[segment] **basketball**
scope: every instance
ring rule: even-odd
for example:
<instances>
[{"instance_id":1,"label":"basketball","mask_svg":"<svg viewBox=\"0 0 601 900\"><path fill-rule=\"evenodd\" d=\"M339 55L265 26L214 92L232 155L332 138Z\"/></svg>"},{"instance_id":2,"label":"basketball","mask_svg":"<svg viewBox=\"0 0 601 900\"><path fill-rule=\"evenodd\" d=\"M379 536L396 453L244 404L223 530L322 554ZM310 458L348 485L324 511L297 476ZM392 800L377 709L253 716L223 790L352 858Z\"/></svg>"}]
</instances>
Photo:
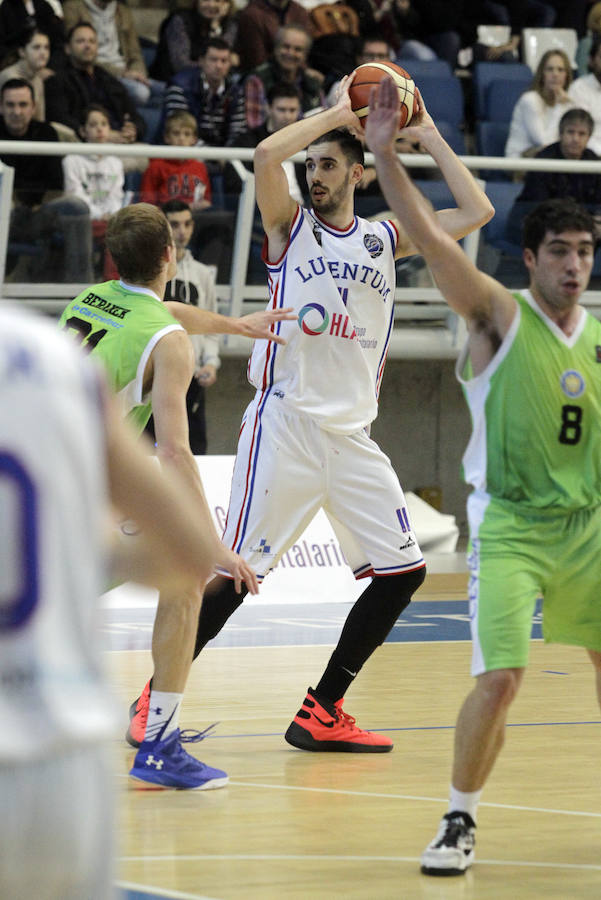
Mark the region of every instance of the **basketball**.
<instances>
[{"instance_id":1,"label":"basketball","mask_svg":"<svg viewBox=\"0 0 601 900\"><path fill-rule=\"evenodd\" d=\"M374 62L358 66L349 89L349 95L353 112L357 115L364 127L367 120L369 109L369 100L371 88L376 85L386 76L390 76L396 84L399 96L400 119L399 128L403 128L410 122L415 109L415 85L409 73L402 68L391 62Z\"/></svg>"}]
</instances>

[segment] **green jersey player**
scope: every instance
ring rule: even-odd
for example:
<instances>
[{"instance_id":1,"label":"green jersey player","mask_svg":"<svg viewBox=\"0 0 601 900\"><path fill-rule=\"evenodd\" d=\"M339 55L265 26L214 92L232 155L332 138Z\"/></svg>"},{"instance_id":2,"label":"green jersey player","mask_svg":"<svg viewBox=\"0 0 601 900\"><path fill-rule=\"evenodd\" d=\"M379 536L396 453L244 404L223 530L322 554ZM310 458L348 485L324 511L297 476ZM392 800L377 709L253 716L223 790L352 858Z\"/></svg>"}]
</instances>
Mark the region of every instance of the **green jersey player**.
<instances>
[{"instance_id":1,"label":"green jersey player","mask_svg":"<svg viewBox=\"0 0 601 900\"><path fill-rule=\"evenodd\" d=\"M523 258L530 275L529 290L514 295L488 275L480 272L444 233L396 157L394 142L398 124L398 99L391 81L385 80L372 97L365 138L376 157L378 178L389 203L429 265L438 286L450 307L465 318L468 331L467 349L457 368L472 413L473 431L464 459L466 477L475 488L467 504L470 529L470 612L473 642L472 672L477 682L461 708L457 725L449 809L436 836L422 856L422 872L437 875L462 874L473 861L476 811L481 791L502 745L507 712L521 682L527 661L534 603L542 595L544 638L585 647L594 666L598 699L601 704L601 395L601 324L578 303L592 275L595 226L590 214L570 200L550 200L539 205L524 221ZM402 133L411 138L411 126Z\"/></svg>"}]
</instances>

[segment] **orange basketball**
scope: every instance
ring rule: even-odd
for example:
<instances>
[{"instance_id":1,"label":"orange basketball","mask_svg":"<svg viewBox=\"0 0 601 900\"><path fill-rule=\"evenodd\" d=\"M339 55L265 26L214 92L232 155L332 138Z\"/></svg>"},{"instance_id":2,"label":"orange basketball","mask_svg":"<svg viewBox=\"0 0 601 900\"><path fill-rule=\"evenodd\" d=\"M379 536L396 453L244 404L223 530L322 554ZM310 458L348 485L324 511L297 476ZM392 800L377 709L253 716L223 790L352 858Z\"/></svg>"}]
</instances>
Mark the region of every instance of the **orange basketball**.
<instances>
[{"instance_id":1,"label":"orange basketball","mask_svg":"<svg viewBox=\"0 0 601 900\"><path fill-rule=\"evenodd\" d=\"M416 103L415 92L415 85L409 73L402 68L391 62L379 62L375 61L358 66L349 89L349 94L352 108L364 127L367 120L369 109L369 99L371 88L376 85L386 76L390 76L397 86L399 97L400 119L399 129L408 125L415 110Z\"/></svg>"}]
</instances>

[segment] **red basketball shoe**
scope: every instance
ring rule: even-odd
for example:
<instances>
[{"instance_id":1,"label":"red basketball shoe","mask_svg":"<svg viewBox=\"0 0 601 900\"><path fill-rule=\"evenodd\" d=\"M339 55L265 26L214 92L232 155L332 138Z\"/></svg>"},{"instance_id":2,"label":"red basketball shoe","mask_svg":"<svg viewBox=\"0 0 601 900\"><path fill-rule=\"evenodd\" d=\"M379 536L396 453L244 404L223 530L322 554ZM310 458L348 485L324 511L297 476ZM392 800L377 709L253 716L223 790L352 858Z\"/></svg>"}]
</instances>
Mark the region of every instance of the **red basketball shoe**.
<instances>
[{"instance_id":1,"label":"red basketball shoe","mask_svg":"<svg viewBox=\"0 0 601 900\"><path fill-rule=\"evenodd\" d=\"M342 710L343 698L327 708L318 702L313 691L310 687L302 706L285 733L285 740L293 746L303 750L371 753L378 752L390 752L394 745L389 738L379 734L361 729L355 723L355 719Z\"/></svg>"},{"instance_id":2,"label":"red basketball shoe","mask_svg":"<svg viewBox=\"0 0 601 900\"><path fill-rule=\"evenodd\" d=\"M141 695L138 699L131 704L129 712L130 722L125 736L127 741L132 747L139 748L144 740L148 717L151 687L149 681L145 686Z\"/></svg>"}]
</instances>

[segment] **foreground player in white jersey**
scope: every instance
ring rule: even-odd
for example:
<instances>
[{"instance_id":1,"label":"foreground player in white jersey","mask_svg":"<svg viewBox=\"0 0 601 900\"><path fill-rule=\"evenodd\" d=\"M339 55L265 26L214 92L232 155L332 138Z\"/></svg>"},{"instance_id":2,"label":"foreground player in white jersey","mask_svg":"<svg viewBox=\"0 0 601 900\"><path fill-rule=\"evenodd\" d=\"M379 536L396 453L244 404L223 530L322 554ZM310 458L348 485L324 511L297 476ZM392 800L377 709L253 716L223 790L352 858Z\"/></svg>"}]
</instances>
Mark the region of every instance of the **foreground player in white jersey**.
<instances>
[{"instance_id":1,"label":"foreground player in white jersey","mask_svg":"<svg viewBox=\"0 0 601 900\"><path fill-rule=\"evenodd\" d=\"M529 213L523 223L523 260L529 272L529 289L511 294L503 285L478 270L439 227L428 206L397 158L393 142L398 120L396 89L389 78L372 94L367 128L383 192L422 252L448 305L467 322L468 340L456 368L470 408L473 430L463 461L465 476L474 489L468 500L470 620L473 646L472 672L477 681L463 703L457 720L449 806L435 837L422 854L422 873L437 876L462 875L474 860L476 816L482 790L503 745L507 712L519 689L527 665L535 602L543 596L543 638L586 648L593 666L597 697L601 705L601 606L598 599L601 571L601 323L580 304L594 265L594 220L588 212L570 199L546 200Z\"/></svg>"},{"instance_id":2,"label":"foreground player in white jersey","mask_svg":"<svg viewBox=\"0 0 601 900\"><path fill-rule=\"evenodd\" d=\"M250 378L257 391L244 416L236 461L224 543L252 564L259 578L266 576L322 506L331 519L356 577L375 576L350 612L338 644L316 689L310 691L286 735L288 742L303 749L382 753L393 748L389 738L359 729L342 709L342 697L367 659L383 641L425 576L424 561L412 530L402 489L387 458L366 432L377 413L377 398L393 322L395 279L394 258L415 252L398 222L371 223L354 216L354 190L364 171L362 145L345 128L361 128L351 108L345 79L337 106L278 130L258 145L254 158L257 198L266 234L264 257L267 266L272 308L293 306L297 319L275 326L288 343L283 347L257 340L250 362ZM422 104L417 115L421 143L432 153L455 198L458 207L439 213L443 228L456 239L487 222L493 211L487 198L441 137ZM242 600L225 574L207 586L200 615L196 654L218 632ZM307 146L306 169L314 209L303 209L290 197L282 162Z\"/></svg>"},{"instance_id":3,"label":"foreground player in white jersey","mask_svg":"<svg viewBox=\"0 0 601 900\"><path fill-rule=\"evenodd\" d=\"M124 516L132 517L142 526L144 537L114 548L117 566L112 575L181 591L209 577L215 562L214 543L203 527L187 490L159 471L122 422L94 365L50 324L3 304L0 310L0 715L0 895L4 900L104 900L112 895L112 793L104 743L114 727L114 708L102 675L96 636L97 601L108 578L109 496Z\"/></svg>"}]
</instances>

